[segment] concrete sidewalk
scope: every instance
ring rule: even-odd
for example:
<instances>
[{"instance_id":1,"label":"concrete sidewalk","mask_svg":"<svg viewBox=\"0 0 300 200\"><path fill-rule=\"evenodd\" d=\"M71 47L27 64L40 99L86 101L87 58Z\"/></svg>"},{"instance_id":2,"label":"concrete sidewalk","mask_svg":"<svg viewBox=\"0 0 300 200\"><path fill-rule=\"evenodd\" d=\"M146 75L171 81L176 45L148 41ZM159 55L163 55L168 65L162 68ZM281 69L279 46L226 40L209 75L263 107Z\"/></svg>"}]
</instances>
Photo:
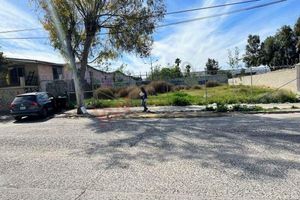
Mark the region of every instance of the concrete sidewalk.
<instances>
[{"instance_id":1,"label":"concrete sidewalk","mask_svg":"<svg viewBox=\"0 0 300 200\"><path fill-rule=\"evenodd\" d=\"M196 116L206 116L207 114L212 115L221 115L214 113L208 112L204 112L206 107L207 106L200 106L195 105L191 106L165 106L149 107L149 113L143 113L141 107L128 107L114 108L92 109L88 110L88 113L92 116L97 117L110 118L119 117L128 118L132 117L134 118L139 117L137 118L160 117L158 116L167 117L178 117L191 116L189 117ZM264 109L269 110L273 113L292 112L300 112L300 103L286 103L282 104L246 104L244 105L254 106L254 105L262 107ZM76 116L76 110L70 110L61 115L72 116ZM262 111L265 112L267 111Z\"/></svg>"}]
</instances>

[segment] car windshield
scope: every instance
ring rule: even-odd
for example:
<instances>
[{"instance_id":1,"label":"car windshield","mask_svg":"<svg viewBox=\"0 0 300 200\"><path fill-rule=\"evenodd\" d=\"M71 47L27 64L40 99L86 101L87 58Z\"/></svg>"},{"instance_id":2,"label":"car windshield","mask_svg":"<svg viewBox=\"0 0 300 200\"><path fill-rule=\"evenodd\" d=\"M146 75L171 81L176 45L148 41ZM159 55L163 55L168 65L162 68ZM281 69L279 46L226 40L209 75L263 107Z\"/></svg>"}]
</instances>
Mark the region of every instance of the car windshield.
<instances>
[{"instance_id":1,"label":"car windshield","mask_svg":"<svg viewBox=\"0 0 300 200\"><path fill-rule=\"evenodd\" d=\"M24 102L28 102L35 101L36 100L36 96L32 95L27 95L29 96L19 96L14 99L13 103L15 104Z\"/></svg>"}]
</instances>

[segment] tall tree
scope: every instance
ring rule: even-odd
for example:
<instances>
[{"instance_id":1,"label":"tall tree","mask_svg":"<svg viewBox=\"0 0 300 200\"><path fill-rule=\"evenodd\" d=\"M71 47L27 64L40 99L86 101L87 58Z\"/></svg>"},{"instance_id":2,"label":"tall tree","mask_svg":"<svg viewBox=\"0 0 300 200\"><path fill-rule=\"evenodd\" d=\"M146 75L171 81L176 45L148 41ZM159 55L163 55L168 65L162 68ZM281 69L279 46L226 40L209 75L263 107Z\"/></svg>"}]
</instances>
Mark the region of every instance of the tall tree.
<instances>
[{"instance_id":1,"label":"tall tree","mask_svg":"<svg viewBox=\"0 0 300 200\"><path fill-rule=\"evenodd\" d=\"M276 44L276 40L274 36L269 36L264 40L262 49L263 55L263 64L270 66L268 67L275 66L278 64L278 62L275 57L276 51L278 51L278 48Z\"/></svg>"},{"instance_id":2,"label":"tall tree","mask_svg":"<svg viewBox=\"0 0 300 200\"><path fill-rule=\"evenodd\" d=\"M237 47L236 46L233 53L229 48L228 53L228 63L231 68L233 72L236 72L239 70L240 66L240 60L241 62L240 53L240 49ZM233 74L235 73L231 73Z\"/></svg>"},{"instance_id":3,"label":"tall tree","mask_svg":"<svg viewBox=\"0 0 300 200\"><path fill-rule=\"evenodd\" d=\"M246 53L244 56L243 60L245 63L247 68L248 67L255 67L260 65L261 63L261 46L260 37L257 35L249 35L248 38L248 43L246 46Z\"/></svg>"},{"instance_id":4,"label":"tall tree","mask_svg":"<svg viewBox=\"0 0 300 200\"><path fill-rule=\"evenodd\" d=\"M181 60L178 58L176 58L175 62L175 66L173 70L174 70L174 78L178 78L182 77L181 69L180 68Z\"/></svg>"},{"instance_id":5,"label":"tall tree","mask_svg":"<svg viewBox=\"0 0 300 200\"><path fill-rule=\"evenodd\" d=\"M211 59L209 58L206 64L206 69L208 74L213 75L218 74L216 73L220 70L218 61L214 60L216 59Z\"/></svg>"},{"instance_id":6,"label":"tall tree","mask_svg":"<svg viewBox=\"0 0 300 200\"><path fill-rule=\"evenodd\" d=\"M77 99L78 113L82 113L83 99L82 86L85 80L84 79L88 62L96 61L99 63L106 59L115 58L123 52L128 52L135 53L140 56L149 56L153 40L152 35L158 22L162 20L165 12L165 6L163 0L133 0L129 1L123 0L75 0L71 1L67 0L31 0L37 3L38 7L42 10L42 22L44 27L49 33L52 44L55 48L59 49L64 57L68 60L73 71ZM79 69L76 65L77 60L80 64Z\"/></svg>"},{"instance_id":7,"label":"tall tree","mask_svg":"<svg viewBox=\"0 0 300 200\"><path fill-rule=\"evenodd\" d=\"M5 58L2 51L1 53L0 51L0 85L3 84L5 84L7 80L6 81L8 73L7 67L6 69L4 66L6 63L7 65L7 60Z\"/></svg>"},{"instance_id":8,"label":"tall tree","mask_svg":"<svg viewBox=\"0 0 300 200\"><path fill-rule=\"evenodd\" d=\"M299 17L294 27L294 32L296 36L297 42L297 52L299 55L298 63L299 62L300 64L300 17Z\"/></svg>"},{"instance_id":9,"label":"tall tree","mask_svg":"<svg viewBox=\"0 0 300 200\"><path fill-rule=\"evenodd\" d=\"M185 66L185 75L186 77L190 77L191 75L191 66L189 64Z\"/></svg>"},{"instance_id":10,"label":"tall tree","mask_svg":"<svg viewBox=\"0 0 300 200\"><path fill-rule=\"evenodd\" d=\"M283 55L284 59L284 63L285 65L289 65L294 64L297 57L297 52L296 48L297 40L293 30L290 26L285 25L279 29L275 36L280 50Z\"/></svg>"}]
</instances>

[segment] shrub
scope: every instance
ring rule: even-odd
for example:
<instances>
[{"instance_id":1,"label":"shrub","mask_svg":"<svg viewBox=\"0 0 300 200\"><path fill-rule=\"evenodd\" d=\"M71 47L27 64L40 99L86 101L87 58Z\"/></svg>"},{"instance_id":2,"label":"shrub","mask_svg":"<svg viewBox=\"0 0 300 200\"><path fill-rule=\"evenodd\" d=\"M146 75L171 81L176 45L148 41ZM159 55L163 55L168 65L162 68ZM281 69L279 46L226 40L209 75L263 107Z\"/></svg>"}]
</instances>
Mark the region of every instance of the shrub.
<instances>
[{"instance_id":1,"label":"shrub","mask_svg":"<svg viewBox=\"0 0 300 200\"><path fill-rule=\"evenodd\" d=\"M115 97L113 90L114 89L108 88L99 88L95 91L94 92L94 98L99 99L114 99Z\"/></svg>"},{"instance_id":2,"label":"shrub","mask_svg":"<svg viewBox=\"0 0 300 200\"><path fill-rule=\"evenodd\" d=\"M85 103L88 109L89 108L104 108L105 106L103 102L101 100L92 98L93 99L89 99L85 101Z\"/></svg>"},{"instance_id":3,"label":"shrub","mask_svg":"<svg viewBox=\"0 0 300 200\"><path fill-rule=\"evenodd\" d=\"M262 107L258 106L251 106L236 104L235 106L234 104L232 111L244 112L255 111L262 111L263 109Z\"/></svg>"},{"instance_id":4,"label":"shrub","mask_svg":"<svg viewBox=\"0 0 300 200\"><path fill-rule=\"evenodd\" d=\"M150 85L148 85L144 87L148 95L156 95L157 94L154 87Z\"/></svg>"},{"instance_id":5,"label":"shrub","mask_svg":"<svg viewBox=\"0 0 300 200\"><path fill-rule=\"evenodd\" d=\"M117 94L117 96L123 98L128 96L128 88L123 88L119 89L119 90Z\"/></svg>"},{"instance_id":6,"label":"shrub","mask_svg":"<svg viewBox=\"0 0 300 200\"><path fill-rule=\"evenodd\" d=\"M195 85L191 87L193 88L191 89L198 90L199 90L203 88L199 85Z\"/></svg>"},{"instance_id":7,"label":"shrub","mask_svg":"<svg viewBox=\"0 0 300 200\"><path fill-rule=\"evenodd\" d=\"M133 99L139 99L140 97L140 95L139 95L141 91L139 87L135 86L137 87L132 88L129 93L128 96L128 98Z\"/></svg>"},{"instance_id":8,"label":"shrub","mask_svg":"<svg viewBox=\"0 0 300 200\"><path fill-rule=\"evenodd\" d=\"M294 103L292 102L297 102L298 100L295 94L289 91L284 90L280 90L278 91L272 92L265 94L260 95L256 100L256 102L261 103L284 103L289 102Z\"/></svg>"},{"instance_id":9,"label":"shrub","mask_svg":"<svg viewBox=\"0 0 300 200\"><path fill-rule=\"evenodd\" d=\"M224 104L217 104L217 105L216 111L219 112L228 112L229 110L228 106Z\"/></svg>"},{"instance_id":10,"label":"shrub","mask_svg":"<svg viewBox=\"0 0 300 200\"><path fill-rule=\"evenodd\" d=\"M117 96L122 98L130 96L129 95L129 94L131 91L136 89L138 87L136 86L131 86L127 87L119 89L118 94L117 92Z\"/></svg>"},{"instance_id":11,"label":"shrub","mask_svg":"<svg viewBox=\"0 0 300 200\"><path fill-rule=\"evenodd\" d=\"M207 81L205 85L207 86L205 87L216 87L221 85L221 84L215 81Z\"/></svg>"},{"instance_id":12,"label":"shrub","mask_svg":"<svg viewBox=\"0 0 300 200\"><path fill-rule=\"evenodd\" d=\"M176 91L184 90L185 88L185 86L183 85L177 85L173 87L173 90Z\"/></svg>"},{"instance_id":13,"label":"shrub","mask_svg":"<svg viewBox=\"0 0 300 200\"><path fill-rule=\"evenodd\" d=\"M188 94L181 92L177 92L173 94L172 101L172 105L177 106L184 106L191 105L192 103L190 99L190 96Z\"/></svg>"},{"instance_id":14,"label":"shrub","mask_svg":"<svg viewBox=\"0 0 300 200\"><path fill-rule=\"evenodd\" d=\"M165 81L155 81L151 82L148 86L151 87L153 87L156 93L166 93L172 91L172 90L174 86L174 85L171 84Z\"/></svg>"}]
</instances>

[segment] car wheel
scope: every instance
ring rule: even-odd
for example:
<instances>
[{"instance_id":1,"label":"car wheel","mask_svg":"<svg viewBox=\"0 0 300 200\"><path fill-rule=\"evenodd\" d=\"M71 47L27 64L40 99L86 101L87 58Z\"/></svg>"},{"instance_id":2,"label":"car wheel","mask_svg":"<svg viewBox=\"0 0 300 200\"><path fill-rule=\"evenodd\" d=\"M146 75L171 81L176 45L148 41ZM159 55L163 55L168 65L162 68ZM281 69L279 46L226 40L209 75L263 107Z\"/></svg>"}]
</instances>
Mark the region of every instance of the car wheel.
<instances>
[{"instance_id":1,"label":"car wheel","mask_svg":"<svg viewBox=\"0 0 300 200\"><path fill-rule=\"evenodd\" d=\"M48 112L46 108L43 108L41 112L41 116L42 118L46 118L48 116Z\"/></svg>"},{"instance_id":2,"label":"car wheel","mask_svg":"<svg viewBox=\"0 0 300 200\"><path fill-rule=\"evenodd\" d=\"M21 116L17 116L13 118L17 121L19 121L23 118Z\"/></svg>"}]
</instances>

